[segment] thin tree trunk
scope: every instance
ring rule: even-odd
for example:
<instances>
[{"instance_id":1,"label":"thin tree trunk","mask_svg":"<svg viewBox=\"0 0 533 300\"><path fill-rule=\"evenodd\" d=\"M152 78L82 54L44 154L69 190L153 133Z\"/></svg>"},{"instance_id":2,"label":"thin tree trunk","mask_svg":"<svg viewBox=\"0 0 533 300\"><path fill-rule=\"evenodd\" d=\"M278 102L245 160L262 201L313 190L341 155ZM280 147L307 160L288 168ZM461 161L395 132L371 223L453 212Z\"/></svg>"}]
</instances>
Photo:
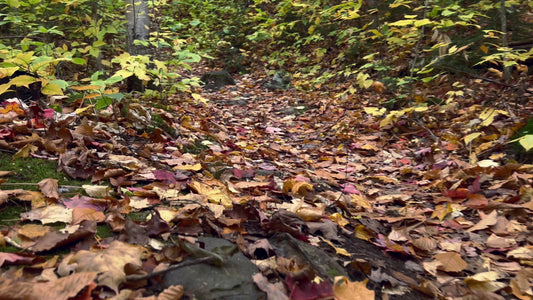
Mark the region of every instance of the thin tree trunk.
<instances>
[{"instance_id":1,"label":"thin tree trunk","mask_svg":"<svg viewBox=\"0 0 533 300\"><path fill-rule=\"evenodd\" d=\"M508 37L507 24L506 11L505 4L505 0L501 0L500 3L500 10L501 30L503 34L502 37L502 46L505 48L509 47L508 46ZM503 73L503 79L505 83L509 82L511 77L510 68L509 66L504 66ZM507 59L504 59L504 63L505 61Z\"/></svg>"},{"instance_id":2,"label":"thin tree trunk","mask_svg":"<svg viewBox=\"0 0 533 300\"><path fill-rule=\"evenodd\" d=\"M148 54L148 47L134 45L134 40L148 41L150 34L150 22L148 2L147 0L126 0L126 9L127 31L127 50L131 55L144 54Z\"/></svg>"}]
</instances>

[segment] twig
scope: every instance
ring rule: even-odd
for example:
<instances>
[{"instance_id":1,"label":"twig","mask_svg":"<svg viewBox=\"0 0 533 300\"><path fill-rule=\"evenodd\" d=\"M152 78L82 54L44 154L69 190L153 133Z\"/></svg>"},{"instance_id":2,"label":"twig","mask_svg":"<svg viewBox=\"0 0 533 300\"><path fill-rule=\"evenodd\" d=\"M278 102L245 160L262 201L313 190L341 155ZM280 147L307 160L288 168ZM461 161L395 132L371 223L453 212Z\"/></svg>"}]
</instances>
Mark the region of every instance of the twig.
<instances>
[{"instance_id":1,"label":"twig","mask_svg":"<svg viewBox=\"0 0 533 300\"><path fill-rule=\"evenodd\" d=\"M126 276L126 281L130 282L135 281L144 280L159 276L171 271L181 268L194 265L200 264L206 262L208 262L214 259L213 257L205 257L197 259L170 266L166 269L154 272L148 274L138 275L130 275Z\"/></svg>"},{"instance_id":2,"label":"twig","mask_svg":"<svg viewBox=\"0 0 533 300\"><path fill-rule=\"evenodd\" d=\"M413 120L417 125L421 127L427 132L430 134L436 144L439 140L439 138L428 128L419 120L418 120L415 118L413 118Z\"/></svg>"}]
</instances>

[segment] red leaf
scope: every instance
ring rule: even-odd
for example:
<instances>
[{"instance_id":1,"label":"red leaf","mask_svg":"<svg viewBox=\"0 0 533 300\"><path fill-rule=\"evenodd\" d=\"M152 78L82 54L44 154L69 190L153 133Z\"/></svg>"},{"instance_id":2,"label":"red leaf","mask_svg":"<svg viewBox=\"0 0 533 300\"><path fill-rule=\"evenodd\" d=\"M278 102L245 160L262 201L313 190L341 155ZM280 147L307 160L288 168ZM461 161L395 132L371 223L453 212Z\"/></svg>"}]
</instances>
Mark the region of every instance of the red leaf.
<instances>
[{"instance_id":1,"label":"red leaf","mask_svg":"<svg viewBox=\"0 0 533 300\"><path fill-rule=\"evenodd\" d=\"M462 199L467 198L468 194L469 194L469 190L464 188L459 188L455 190L450 190L446 192L445 191L445 195L451 198L458 198Z\"/></svg>"},{"instance_id":2,"label":"red leaf","mask_svg":"<svg viewBox=\"0 0 533 300\"><path fill-rule=\"evenodd\" d=\"M312 300L333 297L333 286L330 281L325 281L318 283L309 280L303 281L296 281L291 276L287 276L285 281L290 290L290 298L296 300Z\"/></svg>"}]
</instances>

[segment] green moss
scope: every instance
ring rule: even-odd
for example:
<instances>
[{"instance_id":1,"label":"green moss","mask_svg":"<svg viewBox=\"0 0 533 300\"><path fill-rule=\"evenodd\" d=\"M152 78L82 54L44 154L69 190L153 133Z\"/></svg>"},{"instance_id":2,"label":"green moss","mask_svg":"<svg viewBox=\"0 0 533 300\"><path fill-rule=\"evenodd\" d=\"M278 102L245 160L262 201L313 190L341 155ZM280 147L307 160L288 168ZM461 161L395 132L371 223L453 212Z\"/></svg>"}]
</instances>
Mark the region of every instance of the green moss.
<instances>
[{"instance_id":1,"label":"green moss","mask_svg":"<svg viewBox=\"0 0 533 300\"><path fill-rule=\"evenodd\" d=\"M177 134L175 128L171 127L164 119L161 115L157 114L152 114L151 117L153 129L149 130L152 131L156 128L159 128L173 137L177 137Z\"/></svg>"},{"instance_id":2,"label":"green moss","mask_svg":"<svg viewBox=\"0 0 533 300\"><path fill-rule=\"evenodd\" d=\"M13 253L17 253L21 250L19 248L12 246L8 246L4 247L0 247L0 252Z\"/></svg>"},{"instance_id":3,"label":"green moss","mask_svg":"<svg viewBox=\"0 0 533 300\"><path fill-rule=\"evenodd\" d=\"M113 232L111 227L109 225L105 224L102 224L97 226L97 230L96 234L100 239L104 239L113 236Z\"/></svg>"},{"instance_id":4,"label":"green moss","mask_svg":"<svg viewBox=\"0 0 533 300\"><path fill-rule=\"evenodd\" d=\"M142 222L146 221L150 213L149 211L142 211L138 212L132 212L127 215L127 218L133 221L138 222Z\"/></svg>"},{"instance_id":5,"label":"green moss","mask_svg":"<svg viewBox=\"0 0 533 300\"><path fill-rule=\"evenodd\" d=\"M21 158L13 160L11 154L4 153L0 153L0 171L11 171L14 172L4 177L7 181L8 185L4 183L6 189L10 189L21 188L27 190L38 190L37 183L43 179L50 178L59 180L59 185L64 185L79 186L90 183L90 181L83 181L73 180L63 173L57 172L57 161L34 158ZM26 183L23 185L10 185L14 183ZM28 185L28 183L32 183L36 185Z\"/></svg>"},{"instance_id":6,"label":"green moss","mask_svg":"<svg viewBox=\"0 0 533 300\"><path fill-rule=\"evenodd\" d=\"M4 225L11 226L15 225L20 219L20 214L29 210L30 208L25 206L22 204L12 201L8 201L8 202L0 206L0 225Z\"/></svg>"}]
</instances>

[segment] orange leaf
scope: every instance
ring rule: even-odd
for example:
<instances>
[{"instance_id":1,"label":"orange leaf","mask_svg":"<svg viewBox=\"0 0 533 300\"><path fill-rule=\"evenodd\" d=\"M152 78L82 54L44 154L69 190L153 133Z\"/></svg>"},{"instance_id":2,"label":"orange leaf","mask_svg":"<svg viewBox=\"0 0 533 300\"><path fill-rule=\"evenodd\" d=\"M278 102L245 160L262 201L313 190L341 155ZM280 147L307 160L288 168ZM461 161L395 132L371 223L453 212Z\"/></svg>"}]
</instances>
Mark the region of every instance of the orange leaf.
<instances>
[{"instance_id":1,"label":"orange leaf","mask_svg":"<svg viewBox=\"0 0 533 300\"><path fill-rule=\"evenodd\" d=\"M333 289L334 297L335 300L370 300L375 299L375 291L367 289L368 278L360 282L353 282L349 281L345 276L339 276L335 277L335 281Z\"/></svg>"}]
</instances>

